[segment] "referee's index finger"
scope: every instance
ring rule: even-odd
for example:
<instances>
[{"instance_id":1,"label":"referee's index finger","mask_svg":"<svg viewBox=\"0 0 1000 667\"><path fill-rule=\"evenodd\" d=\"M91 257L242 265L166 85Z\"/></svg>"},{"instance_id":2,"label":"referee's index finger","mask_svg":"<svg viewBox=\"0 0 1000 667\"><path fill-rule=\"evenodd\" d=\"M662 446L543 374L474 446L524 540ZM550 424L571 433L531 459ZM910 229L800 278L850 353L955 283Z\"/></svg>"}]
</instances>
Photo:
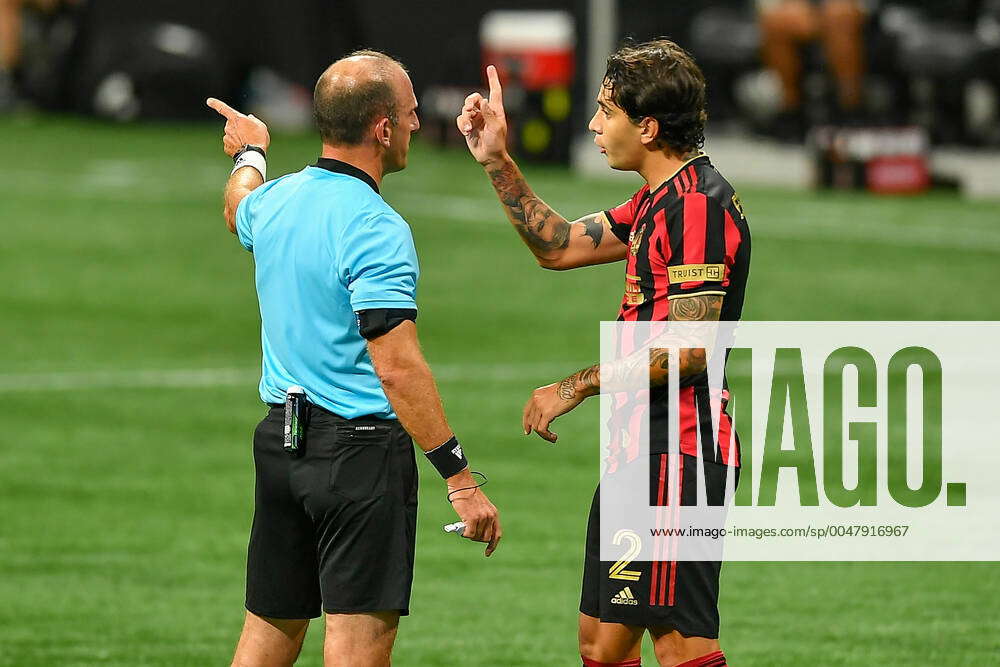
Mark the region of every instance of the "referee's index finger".
<instances>
[{"instance_id":1,"label":"referee's index finger","mask_svg":"<svg viewBox=\"0 0 1000 667\"><path fill-rule=\"evenodd\" d=\"M220 100L215 98L207 98L206 104L228 120L236 119L244 115L242 114Z\"/></svg>"}]
</instances>

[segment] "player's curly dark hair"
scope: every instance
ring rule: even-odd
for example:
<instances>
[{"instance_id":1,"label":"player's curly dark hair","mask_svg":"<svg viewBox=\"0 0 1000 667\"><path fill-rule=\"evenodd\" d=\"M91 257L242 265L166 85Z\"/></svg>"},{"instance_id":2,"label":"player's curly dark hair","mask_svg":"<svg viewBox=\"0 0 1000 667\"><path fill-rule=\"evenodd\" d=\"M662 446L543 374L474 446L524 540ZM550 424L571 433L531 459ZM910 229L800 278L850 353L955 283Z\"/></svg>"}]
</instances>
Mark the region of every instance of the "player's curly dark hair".
<instances>
[{"instance_id":1,"label":"player's curly dark hair","mask_svg":"<svg viewBox=\"0 0 1000 667\"><path fill-rule=\"evenodd\" d=\"M604 85L611 100L625 112L635 124L648 116L658 121L659 131L657 138L660 146L666 145L674 153L684 156L704 145L704 128L708 118L705 110L706 84L704 76L690 54L670 40L662 38L642 43L627 43L608 58Z\"/></svg>"}]
</instances>

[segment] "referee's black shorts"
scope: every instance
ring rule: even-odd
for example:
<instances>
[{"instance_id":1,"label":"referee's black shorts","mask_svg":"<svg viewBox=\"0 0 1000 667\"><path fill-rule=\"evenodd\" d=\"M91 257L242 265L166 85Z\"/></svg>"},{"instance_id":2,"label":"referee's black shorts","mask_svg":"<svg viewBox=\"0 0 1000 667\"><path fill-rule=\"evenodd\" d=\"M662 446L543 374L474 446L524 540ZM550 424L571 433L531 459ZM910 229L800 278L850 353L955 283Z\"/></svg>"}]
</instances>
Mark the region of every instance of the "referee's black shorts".
<instances>
[{"instance_id":1,"label":"referee's black shorts","mask_svg":"<svg viewBox=\"0 0 1000 667\"><path fill-rule=\"evenodd\" d=\"M283 450L284 408L275 405L256 428L253 447L256 476L254 520L248 550L246 608L255 614L272 618L302 619L319 617L321 610L331 613L354 613L397 610L403 615L408 614L414 559L418 478L412 441L398 421L364 417L348 421L310 403L305 439L298 455L290 455Z\"/></svg>"},{"instance_id":2,"label":"referee's black shorts","mask_svg":"<svg viewBox=\"0 0 1000 667\"><path fill-rule=\"evenodd\" d=\"M600 486L594 495L588 522L580 612L603 621L649 628L669 628L688 636L718 638L720 621L718 608L719 584L722 563L715 561L625 561L627 573L621 569L623 562L600 561ZM727 475L734 474L738 485L740 469L711 461L702 460L706 498L710 505L724 505ZM681 457L680 484L682 505L697 505L697 459L686 454L673 454ZM650 505L666 505L659 498L666 498L668 476L664 474L667 454L652 454L650 464ZM668 512L662 528L679 526L670 524ZM641 536L635 533L636 540L653 540L649 535Z\"/></svg>"}]
</instances>

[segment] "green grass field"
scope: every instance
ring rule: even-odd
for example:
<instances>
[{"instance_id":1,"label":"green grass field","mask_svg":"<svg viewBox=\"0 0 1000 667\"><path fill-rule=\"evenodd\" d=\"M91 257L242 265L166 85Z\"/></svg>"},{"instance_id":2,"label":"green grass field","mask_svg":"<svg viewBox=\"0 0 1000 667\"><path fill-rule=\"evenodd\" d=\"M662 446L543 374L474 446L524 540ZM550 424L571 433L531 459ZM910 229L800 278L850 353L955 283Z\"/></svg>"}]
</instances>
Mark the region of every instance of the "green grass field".
<instances>
[{"instance_id":1,"label":"green grass field","mask_svg":"<svg viewBox=\"0 0 1000 667\"><path fill-rule=\"evenodd\" d=\"M256 394L259 342L251 259L223 227L220 193L231 163L220 151L220 126L119 127L64 119L0 119L0 405L0 665L227 665L242 622L243 572L252 498L251 431L263 412ZM388 178L382 194L411 222L422 264L419 330L452 423L476 465L492 477L488 490L503 514L506 538L494 558L484 560L479 547L440 533L453 516L435 474L424 462L413 613L403 621L394 661L400 665L576 665L576 619L586 513L598 472L596 403L557 421L558 445L519 435L519 415L530 390L597 360L598 320L614 318L623 284L621 267L609 266L560 274L540 271L505 221L486 180L468 155L416 145L407 171ZM1000 319L1000 293L990 288L1000 275L1000 204L968 203L947 194L901 199L739 188L752 225L754 254L745 320L883 320ZM723 645L733 665L1000 665L1000 569L994 564L774 564L728 564L722 579ZM631 182L583 181L562 169L528 169L530 183L557 209L574 217L618 203L635 190ZM277 136L269 158L272 176L297 169L318 154L313 138ZM310 631L299 665L321 665L321 632Z\"/></svg>"}]
</instances>

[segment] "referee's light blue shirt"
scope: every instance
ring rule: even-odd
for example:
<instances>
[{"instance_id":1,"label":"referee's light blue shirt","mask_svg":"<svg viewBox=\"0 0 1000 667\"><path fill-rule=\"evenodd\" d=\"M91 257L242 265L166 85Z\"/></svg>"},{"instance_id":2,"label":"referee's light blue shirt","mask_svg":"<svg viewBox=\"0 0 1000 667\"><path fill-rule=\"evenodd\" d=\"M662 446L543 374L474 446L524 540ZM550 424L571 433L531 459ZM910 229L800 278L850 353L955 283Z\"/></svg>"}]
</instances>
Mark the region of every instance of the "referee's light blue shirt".
<instances>
[{"instance_id":1,"label":"referee's light blue shirt","mask_svg":"<svg viewBox=\"0 0 1000 667\"><path fill-rule=\"evenodd\" d=\"M410 227L379 195L374 180L360 169L336 160L321 158L316 165L263 184L241 200L236 213L237 238L254 255L256 287L261 313L262 376L259 387L261 400L268 403L284 403L286 390L294 384L304 387L309 400L347 419L367 415L395 418L367 351L366 342L360 335L355 311L383 308L416 309L415 293L419 270Z\"/></svg>"}]
</instances>

